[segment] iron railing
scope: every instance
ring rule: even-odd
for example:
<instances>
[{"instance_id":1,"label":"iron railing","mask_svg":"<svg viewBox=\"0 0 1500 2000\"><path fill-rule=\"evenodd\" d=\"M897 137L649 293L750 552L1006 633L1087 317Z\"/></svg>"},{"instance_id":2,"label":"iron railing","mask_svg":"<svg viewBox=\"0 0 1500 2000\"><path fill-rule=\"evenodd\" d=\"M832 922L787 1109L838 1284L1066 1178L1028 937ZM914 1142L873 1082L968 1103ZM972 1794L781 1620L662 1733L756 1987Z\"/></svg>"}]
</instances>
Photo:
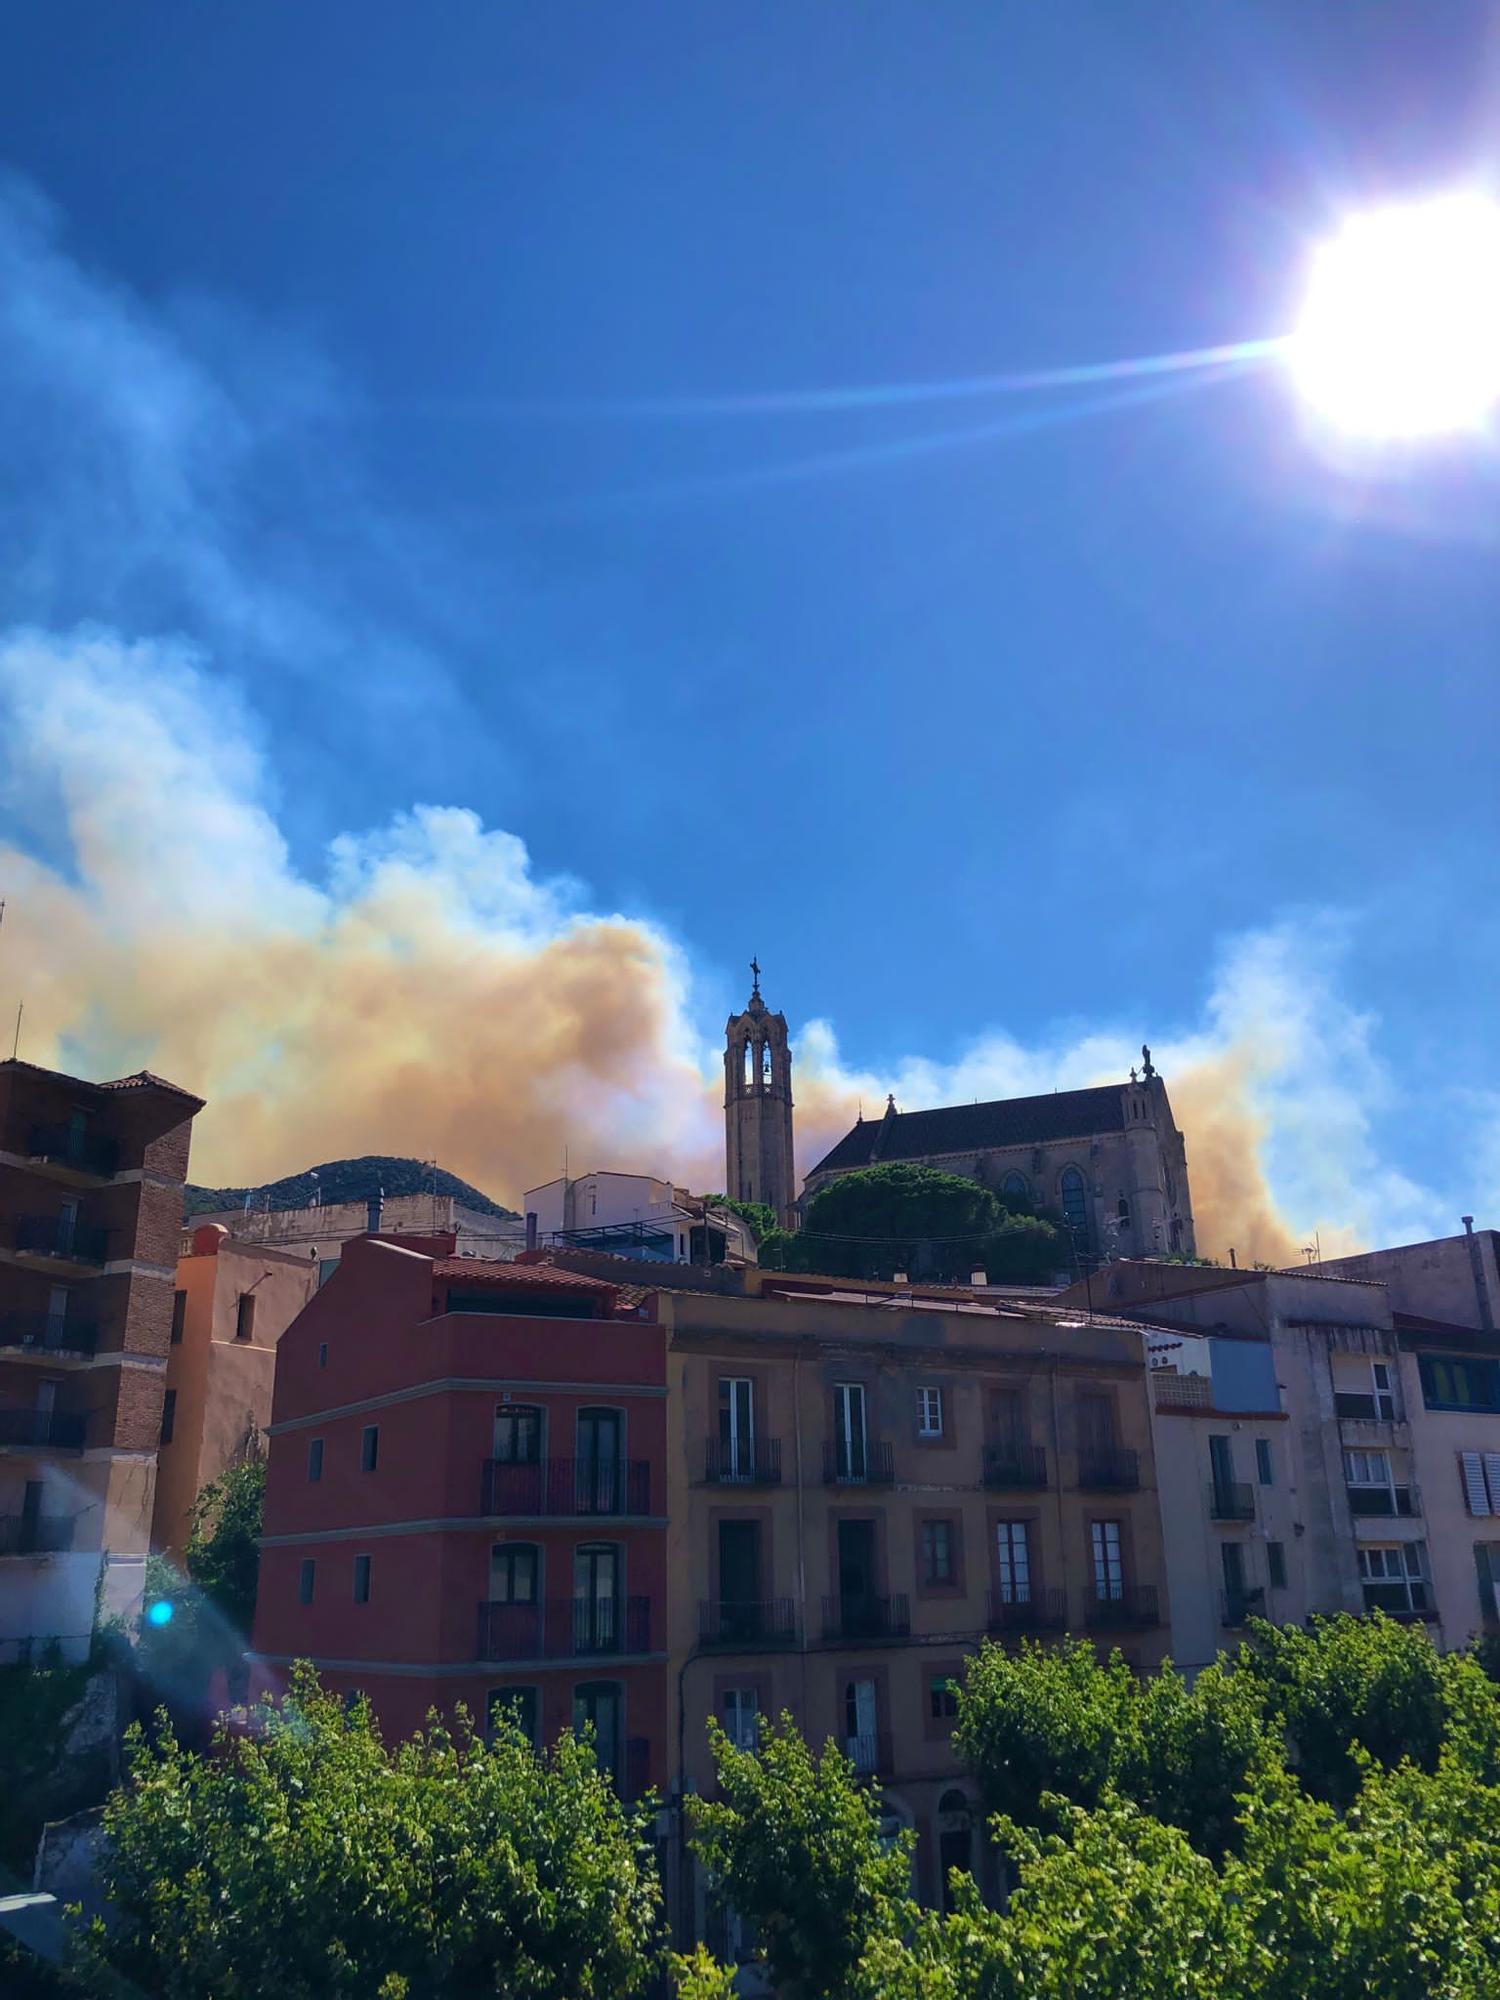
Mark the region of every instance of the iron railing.
<instances>
[{"instance_id":1,"label":"iron railing","mask_svg":"<svg viewBox=\"0 0 1500 2000\"><path fill-rule=\"evenodd\" d=\"M1143 1628L1159 1624L1158 1595L1155 1585L1123 1585L1111 1593L1092 1590L1086 1602L1085 1623L1090 1628Z\"/></svg>"},{"instance_id":2,"label":"iron railing","mask_svg":"<svg viewBox=\"0 0 1500 2000\"><path fill-rule=\"evenodd\" d=\"M790 1647L796 1643L796 1623L794 1602L789 1598L757 1601L700 1600L700 1644L705 1648L733 1650Z\"/></svg>"},{"instance_id":3,"label":"iron railing","mask_svg":"<svg viewBox=\"0 0 1500 2000\"><path fill-rule=\"evenodd\" d=\"M100 1177L112 1176L117 1171L119 1148L114 1140L82 1133L67 1125L36 1125L31 1128L28 1143L28 1158L71 1168Z\"/></svg>"},{"instance_id":4,"label":"iron railing","mask_svg":"<svg viewBox=\"0 0 1500 2000\"><path fill-rule=\"evenodd\" d=\"M1045 1488L1047 1482L1046 1452L1043 1448L1018 1443L985 1446L983 1458L983 1482L988 1488L1033 1489Z\"/></svg>"},{"instance_id":5,"label":"iron railing","mask_svg":"<svg viewBox=\"0 0 1500 2000\"><path fill-rule=\"evenodd\" d=\"M15 1229L15 1246L17 1250L83 1264L104 1264L107 1256L107 1233L103 1228L90 1227L63 1217L52 1215L24 1215L17 1218Z\"/></svg>"},{"instance_id":6,"label":"iron railing","mask_svg":"<svg viewBox=\"0 0 1500 2000\"><path fill-rule=\"evenodd\" d=\"M46 1312L34 1311L11 1311L0 1315L0 1348L15 1348L25 1351L72 1353L93 1353L97 1345L99 1328L95 1321L79 1318L62 1318Z\"/></svg>"},{"instance_id":7,"label":"iron railing","mask_svg":"<svg viewBox=\"0 0 1500 2000\"><path fill-rule=\"evenodd\" d=\"M1113 1446L1087 1446L1080 1449L1078 1457L1078 1485L1083 1489L1116 1491L1135 1490L1140 1486L1139 1455L1136 1449Z\"/></svg>"},{"instance_id":8,"label":"iron railing","mask_svg":"<svg viewBox=\"0 0 1500 2000\"><path fill-rule=\"evenodd\" d=\"M1059 1589L1043 1589L1028 1585L1023 1592L1014 1584L1009 1590L990 1589L988 1605L987 1628L992 1633L1016 1633L1064 1629L1066 1622L1064 1593Z\"/></svg>"},{"instance_id":9,"label":"iron railing","mask_svg":"<svg viewBox=\"0 0 1500 2000\"><path fill-rule=\"evenodd\" d=\"M85 1415L66 1412L8 1408L0 1410L0 1447L82 1449L85 1440L86 1420Z\"/></svg>"},{"instance_id":10,"label":"iron railing","mask_svg":"<svg viewBox=\"0 0 1500 2000\"><path fill-rule=\"evenodd\" d=\"M487 1661L550 1658L582 1658L644 1653L650 1650L651 1600L644 1596L608 1598L557 1599L531 1603L483 1602L478 1607L478 1657Z\"/></svg>"},{"instance_id":11,"label":"iron railing","mask_svg":"<svg viewBox=\"0 0 1500 2000\"><path fill-rule=\"evenodd\" d=\"M608 1459L593 1460L551 1459L526 1462L490 1459L485 1461L481 1508L484 1515L514 1517L647 1515L650 1511L650 1463L644 1460Z\"/></svg>"},{"instance_id":12,"label":"iron railing","mask_svg":"<svg viewBox=\"0 0 1500 2000\"><path fill-rule=\"evenodd\" d=\"M823 1598L823 1630L825 1639L831 1641L872 1641L904 1638L910 1635L909 1599L906 1594L878 1595L861 1593L857 1595L830 1595Z\"/></svg>"},{"instance_id":13,"label":"iron railing","mask_svg":"<svg viewBox=\"0 0 1500 2000\"><path fill-rule=\"evenodd\" d=\"M888 1440L863 1440L839 1436L824 1441L824 1482L830 1485L889 1485L894 1483L893 1447Z\"/></svg>"},{"instance_id":14,"label":"iron railing","mask_svg":"<svg viewBox=\"0 0 1500 2000\"><path fill-rule=\"evenodd\" d=\"M1255 1518L1255 1496L1253 1486L1247 1483L1214 1479L1210 1482L1208 1490L1210 1515L1214 1520L1244 1522Z\"/></svg>"},{"instance_id":15,"label":"iron railing","mask_svg":"<svg viewBox=\"0 0 1500 2000\"><path fill-rule=\"evenodd\" d=\"M890 1772L892 1768L891 1740L887 1732L879 1731L844 1737L842 1747L858 1775L869 1776Z\"/></svg>"},{"instance_id":16,"label":"iron railing","mask_svg":"<svg viewBox=\"0 0 1500 2000\"><path fill-rule=\"evenodd\" d=\"M705 1441L704 1478L708 1484L771 1485L781 1484L781 1440L775 1437L727 1440L712 1436Z\"/></svg>"},{"instance_id":17,"label":"iron railing","mask_svg":"<svg viewBox=\"0 0 1500 2000\"><path fill-rule=\"evenodd\" d=\"M1246 1586L1238 1590L1227 1590L1220 1593L1221 1622L1226 1628L1236 1629L1244 1626L1251 1617L1260 1617L1264 1615L1265 1592L1263 1587Z\"/></svg>"}]
</instances>

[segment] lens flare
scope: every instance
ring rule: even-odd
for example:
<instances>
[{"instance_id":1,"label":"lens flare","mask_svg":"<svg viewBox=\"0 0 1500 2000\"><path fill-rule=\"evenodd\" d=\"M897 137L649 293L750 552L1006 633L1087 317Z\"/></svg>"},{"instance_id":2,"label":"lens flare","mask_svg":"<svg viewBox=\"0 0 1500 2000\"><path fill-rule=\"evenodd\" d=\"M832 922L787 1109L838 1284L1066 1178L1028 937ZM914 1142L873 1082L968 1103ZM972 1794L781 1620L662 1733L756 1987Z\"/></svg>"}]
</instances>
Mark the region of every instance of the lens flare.
<instances>
[{"instance_id":1,"label":"lens flare","mask_svg":"<svg viewBox=\"0 0 1500 2000\"><path fill-rule=\"evenodd\" d=\"M163 1627L170 1623L174 1615L174 1607L169 1600L158 1600L149 1607L146 1613L147 1621L154 1626Z\"/></svg>"},{"instance_id":2,"label":"lens flare","mask_svg":"<svg viewBox=\"0 0 1500 2000\"><path fill-rule=\"evenodd\" d=\"M1500 408L1500 205L1476 193L1454 193L1420 202L1380 209L1350 218L1313 258L1303 310L1289 349L1289 363L1301 394L1320 417L1339 430L1373 439L1407 439L1477 430Z\"/></svg>"}]
</instances>

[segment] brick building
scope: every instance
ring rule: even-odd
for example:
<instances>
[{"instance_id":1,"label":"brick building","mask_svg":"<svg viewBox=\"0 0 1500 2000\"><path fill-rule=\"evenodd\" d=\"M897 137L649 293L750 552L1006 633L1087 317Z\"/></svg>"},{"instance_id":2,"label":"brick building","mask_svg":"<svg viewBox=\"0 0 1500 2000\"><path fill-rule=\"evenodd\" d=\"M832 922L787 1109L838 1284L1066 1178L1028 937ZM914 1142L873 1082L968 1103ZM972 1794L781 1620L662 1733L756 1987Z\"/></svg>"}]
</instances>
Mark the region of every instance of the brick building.
<instances>
[{"instance_id":1,"label":"brick building","mask_svg":"<svg viewBox=\"0 0 1500 2000\"><path fill-rule=\"evenodd\" d=\"M176 1261L192 1121L203 1100L146 1072L98 1084L13 1060L0 1063L0 1660L15 1660L56 1638L69 1658L82 1656L92 1629L96 1586L104 1611L130 1617L140 1602L150 1533Z\"/></svg>"},{"instance_id":2,"label":"brick building","mask_svg":"<svg viewBox=\"0 0 1500 2000\"><path fill-rule=\"evenodd\" d=\"M664 1332L610 1283L546 1266L454 1257L452 1237L359 1239L278 1343L252 1681L261 1690L277 1686L293 1659L311 1658L330 1687L365 1691L390 1734L409 1734L432 1708L463 1702L477 1719L503 1699L539 1742L571 1722L592 1722L602 1754L628 1793L667 1785L665 1490L666 1374Z\"/></svg>"}]
</instances>

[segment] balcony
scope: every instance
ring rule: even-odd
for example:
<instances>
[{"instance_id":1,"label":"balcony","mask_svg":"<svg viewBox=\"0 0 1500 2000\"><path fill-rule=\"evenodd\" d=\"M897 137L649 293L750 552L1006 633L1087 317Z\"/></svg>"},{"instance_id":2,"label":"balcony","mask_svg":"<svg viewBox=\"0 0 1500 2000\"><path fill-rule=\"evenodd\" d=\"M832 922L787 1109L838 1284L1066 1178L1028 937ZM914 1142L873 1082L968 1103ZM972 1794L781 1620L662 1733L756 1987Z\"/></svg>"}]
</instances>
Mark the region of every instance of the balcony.
<instances>
[{"instance_id":1,"label":"balcony","mask_svg":"<svg viewBox=\"0 0 1500 2000\"><path fill-rule=\"evenodd\" d=\"M714 1436L706 1440L704 1455L704 1481L708 1484L748 1486L778 1485L782 1482L780 1438L757 1438L753 1440L724 1440Z\"/></svg>"},{"instance_id":2,"label":"balcony","mask_svg":"<svg viewBox=\"0 0 1500 2000\"><path fill-rule=\"evenodd\" d=\"M1250 1618L1264 1616L1264 1587L1246 1587L1238 1590L1220 1592L1221 1624L1228 1629L1237 1629L1245 1626Z\"/></svg>"},{"instance_id":3,"label":"balcony","mask_svg":"<svg viewBox=\"0 0 1500 2000\"><path fill-rule=\"evenodd\" d=\"M68 1218L55 1216L22 1215L15 1222L12 1256L15 1262L51 1273L69 1273L82 1276L91 1275L105 1263L107 1254L107 1232L103 1229L87 1227Z\"/></svg>"},{"instance_id":4,"label":"balcony","mask_svg":"<svg viewBox=\"0 0 1500 2000\"><path fill-rule=\"evenodd\" d=\"M857 1776L871 1776L890 1773L893 1767L891 1741L887 1732L875 1732L846 1737L842 1745L845 1754L853 1765Z\"/></svg>"},{"instance_id":5,"label":"balcony","mask_svg":"<svg viewBox=\"0 0 1500 2000\"><path fill-rule=\"evenodd\" d=\"M1410 1622L1436 1620L1438 1614L1426 1579L1411 1578L1385 1581L1364 1581L1362 1585L1365 1611L1370 1612L1378 1610L1399 1621Z\"/></svg>"},{"instance_id":6,"label":"balcony","mask_svg":"<svg viewBox=\"0 0 1500 2000\"><path fill-rule=\"evenodd\" d=\"M60 1318L46 1312L11 1311L0 1315L0 1349L15 1350L25 1353L86 1355L95 1352L99 1330L95 1321L79 1318Z\"/></svg>"},{"instance_id":7,"label":"balcony","mask_svg":"<svg viewBox=\"0 0 1500 2000\"><path fill-rule=\"evenodd\" d=\"M576 1659L642 1654L650 1651L651 1602L646 1596L609 1599L567 1599L528 1603L481 1602L478 1608L478 1657L488 1662L505 1660Z\"/></svg>"},{"instance_id":8,"label":"balcony","mask_svg":"<svg viewBox=\"0 0 1500 2000\"><path fill-rule=\"evenodd\" d=\"M1119 1586L1112 1594L1091 1593L1086 1603L1085 1622L1090 1629L1143 1629L1159 1625L1158 1594L1154 1585Z\"/></svg>"},{"instance_id":9,"label":"balcony","mask_svg":"<svg viewBox=\"0 0 1500 2000\"><path fill-rule=\"evenodd\" d=\"M0 1408L0 1448L82 1450L85 1441L86 1417L80 1414L33 1409Z\"/></svg>"},{"instance_id":10,"label":"balcony","mask_svg":"<svg viewBox=\"0 0 1500 2000\"><path fill-rule=\"evenodd\" d=\"M1409 1486L1350 1486L1346 1488L1351 1515L1358 1517L1411 1517L1415 1511L1412 1490Z\"/></svg>"},{"instance_id":11,"label":"balcony","mask_svg":"<svg viewBox=\"0 0 1500 2000\"><path fill-rule=\"evenodd\" d=\"M733 1651L788 1648L796 1644L796 1621L793 1601L788 1598L758 1601L700 1600L700 1644L704 1649Z\"/></svg>"},{"instance_id":12,"label":"balcony","mask_svg":"<svg viewBox=\"0 0 1500 2000\"><path fill-rule=\"evenodd\" d=\"M481 1505L483 1515L512 1518L646 1516L650 1511L650 1463L642 1460L585 1460L563 1459L523 1462L490 1459L485 1461Z\"/></svg>"},{"instance_id":13,"label":"balcony","mask_svg":"<svg viewBox=\"0 0 1500 2000\"><path fill-rule=\"evenodd\" d=\"M989 1592L987 1630L995 1634L1017 1634L1065 1629L1066 1621L1064 1593L1060 1590L1030 1588L1025 1595L1006 1594L993 1589Z\"/></svg>"},{"instance_id":14,"label":"balcony","mask_svg":"<svg viewBox=\"0 0 1500 2000\"><path fill-rule=\"evenodd\" d=\"M1247 1522L1255 1518L1255 1495L1253 1485L1242 1482L1216 1480L1210 1482L1208 1490L1210 1517L1216 1521Z\"/></svg>"},{"instance_id":15,"label":"balcony","mask_svg":"<svg viewBox=\"0 0 1500 2000\"><path fill-rule=\"evenodd\" d=\"M893 1447L889 1441L834 1438L824 1442L824 1484L845 1486L890 1485L894 1483Z\"/></svg>"},{"instance_id":16,"label":"balcony","mask_svg":"<svg viewBox=\"0 0 1500 2000\"><path fill-rule=\"evenodd\" d=\"M28 1166L66 1184L77 1185L103 1184L113 1177L118 1167L119 1148L114 1140L80 1132L68 1125L36 1125L31 1128L27 1145Z\"/></svg>"},{"instance_id":17,"label":"balcony","mask_svg":"<svg viewBox=\"0 0 1500 2000\"><path fill-rule=\"evenodd\" d=\"M73 1544L76 1522L74 1516L16 1516L0 1516L0 1557L56 1554L70 1550Z\"/></svg>"},{"instance_id":18,"label":"balcony","mask_svg":"<svg viewBox=\"0 0 1500 2000\"><path fill-rule=\"evenodd\" d=\"M1081 1448L1078 1457L1078 1484L1081 1489L1096 1491L1132 1491L1140 1488L1139 1453L1135 1449L1107 1446Z\"/></svg>"},{"instance_id":19,"label":"balcony","mask_svg":"<svg viewBox=\"0 0 1500 2000\"><path fill-rule=\"evenodd\" d=\"M910 1636L909 1600L905 1592L888 1596L860 1595L825 1596L822 1603L824 1640L828 1642L877 1642L904 1639Z\"/></svg>"},{"instance_id":20,"label":"balcony","mask_svg":"<svg viewBox=\"0 0 1500 2000\"><path fill-rule=\"evenodd\" d=\"M1043 1448L1016 1443L985 1446L983 1456L983 1479L985 1487L995 1489L1042 1489L1047 1485L1046 1453Z\"/></svg>"}]
</instances>

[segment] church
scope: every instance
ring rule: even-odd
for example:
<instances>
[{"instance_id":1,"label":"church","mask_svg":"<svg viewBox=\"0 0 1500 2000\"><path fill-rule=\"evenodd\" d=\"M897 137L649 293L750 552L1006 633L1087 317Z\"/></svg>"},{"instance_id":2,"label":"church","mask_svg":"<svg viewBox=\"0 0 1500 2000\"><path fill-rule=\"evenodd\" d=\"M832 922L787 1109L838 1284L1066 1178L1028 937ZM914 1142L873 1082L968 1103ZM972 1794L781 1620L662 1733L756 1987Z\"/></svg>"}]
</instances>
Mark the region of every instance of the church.
<instances>
[{"instance_id":1,"label":"church","mask_svg":"<svg viewBox=\"0 0 1500 2000\"><path fill-rule=\"evenodd\" d=\"M790 1053L785 1015L770 1012L760 992L760 965L752 961L753 986L747 1008L726 1022L726 1188L731 1197L770 1205L785 1228L796 1228L805 1201L839 1175L888 1163L918 1164L978 1181L1011 1204L1055 1213L1065 1222L1081 1252L1093 1259L1191 1257L1196 1251L1184 1138L1173 1117L1166 1087L1145 1046L1140 1067L1123 1082L975 1104L902 1113L891 1098L881 1118L859 1120L807 1174L800 1203L796 1195Z\"/></svg>"}]
</instances>

